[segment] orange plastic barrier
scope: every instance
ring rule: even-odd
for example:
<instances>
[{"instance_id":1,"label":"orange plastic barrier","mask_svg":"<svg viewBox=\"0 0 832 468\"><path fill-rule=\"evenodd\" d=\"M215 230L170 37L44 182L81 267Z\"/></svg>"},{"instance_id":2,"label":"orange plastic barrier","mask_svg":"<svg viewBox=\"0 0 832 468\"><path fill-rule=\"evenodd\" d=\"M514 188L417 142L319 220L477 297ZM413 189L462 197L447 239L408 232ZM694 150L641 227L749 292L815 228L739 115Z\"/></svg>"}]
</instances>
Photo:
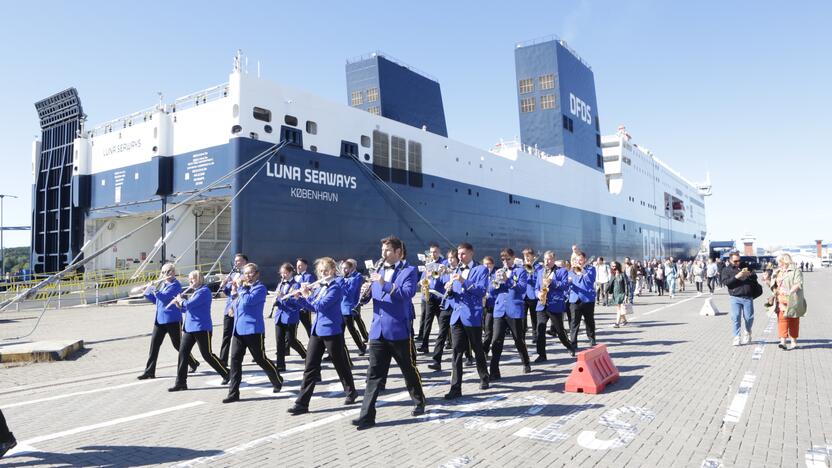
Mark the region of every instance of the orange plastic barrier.
<instances>
[{"instance_id":1,"label":"orange plastic barrier","mask_svg":"<svg viewBox=\"0 0 832 468\"><path fill-rule=\"evenodd\" d=\"M578 353L577 362L566 382L565 387L565 391L571 392L597 394L602 392L608 384L615 382L619 379L619 372L613 363L607 351L606 345L601 344L589 349Z\"/></svg>"}]
</instances>

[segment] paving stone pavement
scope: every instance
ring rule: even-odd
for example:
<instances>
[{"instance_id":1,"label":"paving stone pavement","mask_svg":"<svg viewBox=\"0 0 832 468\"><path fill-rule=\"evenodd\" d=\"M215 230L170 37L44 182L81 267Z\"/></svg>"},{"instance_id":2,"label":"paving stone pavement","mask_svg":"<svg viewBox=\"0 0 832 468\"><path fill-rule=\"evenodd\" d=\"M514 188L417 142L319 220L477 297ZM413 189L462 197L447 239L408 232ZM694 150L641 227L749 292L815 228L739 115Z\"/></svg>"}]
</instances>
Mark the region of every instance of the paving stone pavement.
<instances>
[{"instance_id":1,"label":"paving stone pavement","mask_svg":"<svg viewBox=\"0 0 832 468\"><path fill-rule=\"evenodd\" d=\"M84 338L88 351L68 361L0 367L0 406L23 449L0 460L1 466L441 466L445 467L528 466L599 466L828 467L832 458L832 352L832 319L824 311L832 271L822 270L805 274L809 313L803 320L798 350L784 351L777 348L776 326L758 299L752 344L732 347L726 291L719 290L712 301L724 314L704 318L698 314L707 295L697 295L692 286L672 300L652 295L637 298L632 326L614 329L612 308L597 308L599 343L606 343L622 378L599 395L564 392L564 383L575 362L555 340L549 338L549 360L525 376L510 339L506 341L501 381L480 392L475 369L467 368L462 400L445 402L450 371L430 372L426 356L418 357L428 400L427 415L410 417L411 403L395 366L380 406L375 429L357 432L350 422L360 406L342 406L343 394L332 366L326 367L309 414L293 417L286 413L300 384L302 363L295 353L289 358L283 393L275 395L261 371L246 358L242 402L222 405L226 390L204 364L189 379L189 391L171 394L176 353L167 341L163 346L156 380L136 381L146 358L153 313L150 305L49 310L30 339ZM0 314L0 339L23 335L33 327L40 311L26 310ZM357 384L362 392L367 363L348 336ZM222 301L214 302L214 323L220 323ZM273 357L273 329L268 329L266 346ZM363 313L369 325L369 309Z\"/></svg>"}]
</instances>

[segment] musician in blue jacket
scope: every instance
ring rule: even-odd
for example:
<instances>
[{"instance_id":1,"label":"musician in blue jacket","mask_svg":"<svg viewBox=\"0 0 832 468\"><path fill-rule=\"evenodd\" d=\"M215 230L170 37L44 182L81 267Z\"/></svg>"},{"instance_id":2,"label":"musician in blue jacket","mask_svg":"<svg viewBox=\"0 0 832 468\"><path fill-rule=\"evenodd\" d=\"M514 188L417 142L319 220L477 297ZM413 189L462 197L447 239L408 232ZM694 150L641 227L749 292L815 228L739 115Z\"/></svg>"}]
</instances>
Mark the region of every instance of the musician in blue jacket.
<instances>
[{"instance_id":1,"label":"musician in blue jacket","mask_svg":"<svg viewBox=\"0 0 832 468\"><path fill-rule=\"evenodd\" d=\"M432 274L425 270L419 282L427 281L428 285L428 293L422 292L422 311L419 332L417 338L420 343L418 351L422 353L429 353L429 342L433 321L438 318L441 313L441 297L436 293L429 293L430 290L442 292L442 284L439 277L434 278ZM426 262L426 264L434 263L442 265L447 265L447 261L442 257L440 248L438 244L433 243L429 247L430 258Z\"/></svg>"},{"instance_id":2,"label":"musician in blue jacket","mask_svg":"<svg viewBox=\"0 0 832 468\"><path fill-rule=\"evenodd\" d=\"M227 298L223 315L223 331L219 357L224 366L228 367L231 340L234 330L234 319L232 307L233 300L231 292L233 283L241 281L243 268L248 262L248 257L241 253L237 253L234 257L234 264L230 273L222 281L219 288L224 293Z\"/></svg>"},{"instance_id":3,"label":"musician in blue jacket","mask_svg":"<svg viewBox=\"0 0 832 468\"><path fill-rule=\"evenodd\" d=\"M459 261L456 249L447 251L447 266L450 270L445 274L440 276L439 281L439 289L435 290L444 294L444 298L440 298L440 313L438 319L438 331L432 356L433 362L427 366L435 371L441 371L441 363L446 344L452 344L451 335L450 319L453 311L453 305L455 300L450 293L446 291L445 287L450 281L451 273L458 268Z\"/></svg>"},{"instance_id":4,"label":"musician in blue jacket","mask_svg":"<svg viewBox=\"0 0 832 468\"><path fill-rule=\"evenodd\" d=\"M300 392L293 406L288 409L289 414L296 415L306 413L320 372L324 351L328 352L346 394L345 404L351 404L355 402L357 395L344 341L343 326L343 317L341 311L341 303L343 296L343 289L340 282L336 280L336 261L328 256L315 260L316 271L321 279L315 290L310 285L300 288L299 299L302 309L315 311L315 320L311 327L304 372Z\"/></svg>"},{"instance_id":5,"label":"musician in blue jacket","mask_svg":"<svg viewBox=\"0 0 832 468\"><path fill-rule=\"evenodd\" d=\"M317 279L314 274L313 274L308 271L308 261L304 258L296 258L296 269L297 273L295 277L295 280L302 285L305 284L310 284L316 281ZM311 311L306 309L301 309L299 316L300 322L304 327L309 336L311 332Z\"/></svg>"},{"instance_id":6,"label":"musician in blue jacket","mask_svg":"<svg viewBox=\"0 0 832 468\"><path fill-rule=\"evenodd\" d=\"M265 326L263 313L268 290L259 280L260 274L258 265L254 263L247 263L243 269L242 282L233 284L231 294L234 300L233 307L235 320L230 353L229 393L222 403L228 403L239 401L239 388L242 378L242 362L247 348L255 361L267 375L273 386L273 392L277 393L281 390L283 380L273 363L265 355Z\"/></svg>"},{"instance_id":7,"label":"musician in blue jacket","mask_svg":"<svg viewBox=\"0 0 832 468\"><path fill-rule=\"evenodd\" d=\"M300 288L300 284L295 279L295 269L291 263L285 262L279 269L281 280L276 289L276 296L272 307L277 310L274 316L276 347L276 366L279 372L285 372L286 368L285 359L287 346L290 346L297 351L301 358L305 359L307 354L304 346L297 338L297 329L299 321L299 315L301 307L298 297L284 297Z\"/></svg>"},{"instance_id":8,"label":"musician in blue jacket","mask_svg":"<svg viewBox=\"0 0 832 468\"><path fill-rule=\"evenodd\" d=\"M161 270L161 280L155 284L151 284L144 290L144 297L149 301L155 304L156 311L149 355L145 370L137 379L141 380L155 378L155 373L159 351L166 335L168 335L175 349L179 352L181 339L182 310L170 302L181 292L182 288L176 277L176 271L173 263L166 263ZM193 357L189 355L189 365L193 373L199 364Z\"/></svg>"},{"instance_id":9,"label":"musician in blue jacket","mask_svg":"<svg viewBox=\"0 0 832 468\"><path fill-rule=\"evenodd\" d=\"M566 296L569 283L567 270L557 266L554 252L550 250L544 253L544 267L538 274L536 285L536 293L538 298L537 313L537 354L536 363L545 362L547 358L546 349L546 330L547 322L551 319L553 328L557 336L566 349L572 351L572 347L564 327L563 316L566 309ZM541 295L544 284L549 286L546 296Z\"/></svg>"},{"instance_id":10,"label":"musician in blue jacket","mask_svg":"<svg viewBox=\"0 0 832 468\"><path fill-rule=\"evenodd\" d=\"M359 303L362 284L364 283L364 279L357 270L357 262L353 259L348 259L342 262L343 277L342 286L344 294L341 303L341 311L344 319L343 326L345 330L349 330L351 336L359 350L359 355L364 356L367 350L361 331L357 327L354 312Z\"/></svg>"},{"instance_id":11,"label":"musician in blue jacket","mask_svg":"<svg viewBox=\"0 0 832 468\"><path fill-rule=\"evenodd\" d=\"M535 282L538 274L542 267L541 263L535 260L536 258L535 252L532 248L527 248L522 251L524 263L527 269L527 274L528 278L524 304L524 327L527 332L529 328L529 319L531 320L532 336L532 342L536 341L535 331L537 326L536 310L538 299L535 292ZM528 272L529 265L532 271Z\"/></svg>"},{"instance_id":12,"label":"musician in blue jacket","mask_svg":"<svg viewBox=\"0 0 832 468\"><path fill-rule=\"evenodd\" d=\"M511 248L504 248L500 254L503 264L503 271L500 278L494 280L499 283L493 291L496 297L494 311L492 354L490 366L490 380L496 380L501 378L499 363L506 333L509 329L523 364L523 373L531 372L528 352L525 342L525 331L523 319L526 292L528 279L528 274L524 267L515 265L515 254Z\"/></svg>"},{"instance_id":13,"label":"musician in blue jacket","mask_svg":"<svg viewBox=\"0 0 832 468\"><path fill-rule=\"evenodd\" d=\"M483 258L483 264L488 269L489 277L489 285L486 296L483 313L483 348L486 358L488 358L493 340L493 327L494 321L493 314L495 302L495 275L496 271L493 257L487 256Z\"/></svg>"},{"instance_id":14,"label":"musician in blue jacket","mask_svg":"<svg viewBox=\"0 0 832 468\"><path fill-rule=\"evenodd\" d=\"M468 348L473 350L480 379L480 389L487 389L489 385L488 370L482 347L482 324L483 302L488 286L488 272L486 266L478 265L474 260L474 247L469 243L463 242L456 248L460 263L457 269L451 276L446 288L450 290L450 296L453 300L453 310L450 320L453 339L453 369L450 392L445 395L445 399L454 399L462 396L462 384L463 356Z\"/></svg>"},{"instance_id":15,"label":"musician in blue jacket","mask_svg":"<svg viewBox=\"0 0 832 468\"><path fill-rule=\"evenodd\" d=\"M371 427L375 424L375 404L379 394L381 384L387 379L391 358L396 359L415 407L412 413L415 417L424 413L426 401L419 373L415 363L415 353L412 345L411 310L412 299L418 288L418 272L416 268L407 264L403 258L403 244L398 238L391 236L381 240L382 256L385 262L383 267L370 277L373 302L373 317L370 332L367 384L360 416L352 422L359 430Z\"/></svg>"},{"instance_id":16,"label":"musician in blue jacket","mask_svg":"<svg viewBox=\"0 0 832 468\"><path fill-rule=\"evenodd\" d=\"M180 346L176 380L174 386L167 390L173 392L187 389L187 366L191 351L196 343L203 358L222 378L224 384L228 384L229 371L212 351L211 342L213 326L211 316L212 293L208 287L204 285L204 276L197 270L189 272L189 289L193 292L189 299L185 299L181 293L173 299L173 303L181 309L185 310L185 320L181 346Z\"/></svg>"},{"instance_id":17,"label":"musician in blue jacket","mask_svg":"<svg viewBox=\"0 0 832 468\"><path fill-rule=\"evenodd\" d=\"M596 274L594 267L587 263L585 253L579 251L573 255L575 262L568 274L568 280L570 284L568 301L571 312L570 337L573 351L577 350L577 337L582 317L586 325L586 334L590 341L590 346L596 346L594 310L595 302L595 294L594 285Z\"/></svg>"}]
</instances>

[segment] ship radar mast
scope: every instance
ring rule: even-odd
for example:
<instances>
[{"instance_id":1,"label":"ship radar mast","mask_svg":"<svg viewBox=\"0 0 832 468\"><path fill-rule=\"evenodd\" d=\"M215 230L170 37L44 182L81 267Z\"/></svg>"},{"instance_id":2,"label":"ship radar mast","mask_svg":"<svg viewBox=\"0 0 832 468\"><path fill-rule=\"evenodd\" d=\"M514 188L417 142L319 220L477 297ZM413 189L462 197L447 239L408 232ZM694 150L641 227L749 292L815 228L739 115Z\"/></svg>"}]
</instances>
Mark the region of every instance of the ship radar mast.
<instances>
[{"instance_id":1,"label":"ship radar mast","mask_svg":"<svg viewBox=\"0 0 832 468\"><path fill-rule=\"evenodd\" d=\"M696 187L700 195L705 196L712 196L712 187L710 179L710 174L706 172L706 178L705 182L697 184Z\"/></svg>"}]
</instances>

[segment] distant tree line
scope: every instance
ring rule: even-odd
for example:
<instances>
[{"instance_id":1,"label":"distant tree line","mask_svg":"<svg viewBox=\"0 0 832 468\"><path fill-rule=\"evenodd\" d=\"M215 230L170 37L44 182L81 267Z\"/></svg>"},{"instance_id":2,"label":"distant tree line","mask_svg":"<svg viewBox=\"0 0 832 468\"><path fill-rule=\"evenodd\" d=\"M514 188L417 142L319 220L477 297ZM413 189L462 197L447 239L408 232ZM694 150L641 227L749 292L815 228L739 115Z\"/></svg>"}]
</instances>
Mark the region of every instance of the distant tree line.
<instances>
[{"instance_id":1,"label":"distant tree line","mask_svg":"<svg viewBox=\"0 0 832 468\"><path fill-rule=\"evenodd\" d=\"M29 269L30 253L30 247L26 246L24 247L12 247L4 249L4 266L6 272L15 273L21 269Z\"/></svg>"}]
</instances>

